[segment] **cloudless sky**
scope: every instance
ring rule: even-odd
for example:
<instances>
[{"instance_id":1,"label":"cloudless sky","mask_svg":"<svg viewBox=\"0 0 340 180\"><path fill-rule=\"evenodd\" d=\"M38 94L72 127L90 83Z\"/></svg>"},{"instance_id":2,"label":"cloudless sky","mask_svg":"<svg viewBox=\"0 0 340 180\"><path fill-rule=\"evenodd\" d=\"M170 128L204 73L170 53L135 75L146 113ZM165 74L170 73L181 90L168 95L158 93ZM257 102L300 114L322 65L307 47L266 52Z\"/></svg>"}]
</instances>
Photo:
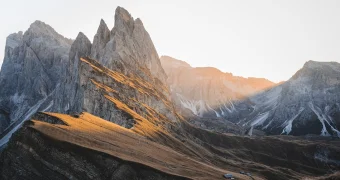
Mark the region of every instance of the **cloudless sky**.
<instances>
[{"instance_id":1,"label":"cloudless sky","mask_svg":"<svg viewBox=\"0 0 340 180\"><path fill-rule=\"evenodd\" d=\"M40 20L50 25L58 32L66 37L75 39L79 31L83 32L92 40L97 30L101 18L103 18L111 29L114 23L114 11L117 6L121 6L128 10L134 18L141 18L155 45L159 55L167 55L183 60L196 67L205 66L216 67L225 72L230 72L235 75L247 77L263 77L276 82L289 79L307 60L326 61L340 61L340 1L336 0L226 0L172 0L166 1L160 0L75 0L0 0L0 63L2 63L6 38L10 33L27 30L30 24L36 20Z\"/></svg>"}]
</instances>

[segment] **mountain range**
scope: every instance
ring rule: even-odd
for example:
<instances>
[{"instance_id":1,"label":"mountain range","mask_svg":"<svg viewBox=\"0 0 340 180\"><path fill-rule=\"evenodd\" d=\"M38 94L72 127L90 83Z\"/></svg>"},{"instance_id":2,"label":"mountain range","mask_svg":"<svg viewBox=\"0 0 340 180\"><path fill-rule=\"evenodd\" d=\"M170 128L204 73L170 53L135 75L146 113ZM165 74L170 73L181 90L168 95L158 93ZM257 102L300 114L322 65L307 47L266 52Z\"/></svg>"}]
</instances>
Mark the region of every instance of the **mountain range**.
<instances>
[{"instance_id":1,"label":"mountain range","mask_svg":"<svg viewBox=\"0 0 340 180\"><path fill-rule=\"evenodd\" d=\"M212 67L204 67L194 68L183 61L172 58L168 56L162 56L160 59L163 67L168 77L167 82L170 87L173 98L179 110L188 109L192 115L199 116L201 117L212 111L214 116L221 117L225 111L229 110L226 106L234 101L239 100L252 95L260 91L273 87L276 84L264 78L246 78L234 76L230 73L224 73L217 69ZM222 108L220 110L216 111L213 110L218 107Z\"/></svg>"},{"instance_id":2,"label":"mountain range","mask_svg":"<svg viewBox=\"0 0 340 180\"><path fill-rule=\"evenodd\" d=\"M214 68L194 68L182 61L166 56L160 58L149 35L140 19L134 19L127 10L119 6L115 12L114 28L110 29L102 19L92 42L81 31L74 40L65 38L44 22L34 21L27 31L12 34L7 37L4 60L0 73L0 177L5 180L10 179L116 179L120 180L163 179L223 179L223 174L231 174L237 179L334 179L339 177L340 163L340 141L327 136L339 137L338 104L338 82L340 67L339 63L323 63L310 61L289 80L278 85L262 78L243 78L224 73ZM309 134L314 134L322 136L305 136Z\"/></svg>"},{"instance_id":3,"label":"mountain range","mask_svg":"<svg viewBox=\"0 0 340 180\"><path fill-rule=\"evenodd\" d=\"M243 134L252 135L254 129L270 135L277 135L281 134L292 135L315 135L340 137L339 127L340 128L339 116L340 108L338 93L340 86L340 64L336 62L323 62L309 61L294 75L288 81L276 84L264 79L235 77L230 74L225 74L214 68L192 68L183 62L167 57L161 58L164 67L169 77L169 84L172 89L172 93L178 108L182 110L187 117L191 117L194 122L203 122L204 126L216 126L216 124L211 125L211 118L215 118L218 124L231 122L230 127L234 123L233 131L238 128L243 129ZM191 114L184 110L189 110ZM219 130L224 132L226 129Z\"/></svg>"}]
</instances>

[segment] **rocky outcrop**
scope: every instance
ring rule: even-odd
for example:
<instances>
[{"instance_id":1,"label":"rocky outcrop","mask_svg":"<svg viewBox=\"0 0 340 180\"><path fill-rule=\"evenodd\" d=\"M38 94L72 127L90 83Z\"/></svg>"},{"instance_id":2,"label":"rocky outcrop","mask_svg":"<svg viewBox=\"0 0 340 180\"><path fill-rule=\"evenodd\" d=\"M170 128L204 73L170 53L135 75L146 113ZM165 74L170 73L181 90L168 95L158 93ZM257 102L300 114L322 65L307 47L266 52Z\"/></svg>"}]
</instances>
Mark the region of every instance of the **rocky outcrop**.
<instances>
[{"instance_id":1,"label":"rocky outcrop","mask_svg":"<svg viewBox=\"0 0 340 180\"><path fill-rule=\"evenodd\" d=\"M98 60L105 55L105 48L107 44L110 40L111 31L109 29L103 19L102 19L99 26L96 34L93 41L93 46L91 50L91 57ZM106 65L107 65L110 63L103 60L102 59L102 63ZM114 47L110 47L112 48L113 51L114 49Z\"/></svg>"},{"instance_id":2,"label":"rocky outcrop","mask_svg":"<svg viewBox=\"0 0 340 180\"><path fill-rule=\"evenodd\" d=\"M234 76L230 73L224 73L217 69L209 67L193 68L190 65L183 61L177 60L168 56L162 56L161 59L162 65L168 77L167 81L171 89L173 100L175 101L179 111L188 116L200 116L221 117L227 112L233 110L233 106L232 101L239 100L248 96L254 94L271 87L274 86L274 83L262 78L246 78Z\"/></svg>"},{"instance_id":3,"label":"rocky outcrop","mask_svg":"<svg viewBox=\"0 0 340 180\"><path fill-rule=\"evenodd\" d=\"M125 9L118 7L115 13L115 22L114 27L110 32L107 26L103 20L101 20L100 25L94 39L90 57L96 60L109 69L114 69L118 70L117 65L118 63L120 67L119 72L126 74L124 75L138 71L140 66L144 66L149 69L149 70L153 76L158 78L161 82L166 83L166 75L160 63L158 54L147 31L145 29L141 20L139 19L134 20L134 19Z\"/></svg>"},{"instance_id":4,"label":"rocky outcrop","mask_svg":"<svg viewBox=\"0 0 340 180\"><path fill-rule=\"evenodd\" d=\"M52 107L48 111L67 113L76 113L82 112L83 100L82 102L83 96L83 91L81 90L80 77L81 74L85 74L80 70L81 64L79 58L87 56L90 54L92 45L88 38L84 34L80 32L70 48L69 56L69 60L67 64L65 64L66 72L66 77L63 81L61 85L57 87L55 91L55 95L52 97L50 101L53 101Z\"/></svg>"},{"instance_id":5,"label":"rocky outcrop","mask_svg":"<svg viewBox=\"0 0 340 180\"><path fill-rule=\"evenodd\" d=\"M249 133L250 135L253 129L259 129L271 134L280 134L299 135L314 134L324 136L329 136L340 137L340 120L339 122L340 107L339 103L340 99L339 93L340 77L340 64L335 62L322 62L308 61L293 77L286 82L257 95L248 98L240 102L234 103L235 111L225 115L225 118L240 125L250 128Z\"/></svg>"},{"instance_id":6,"label":"rocky outcrop","mask_svg":"<svg viewBox=\"0 0 340 180\"><path fill-rule=\"evenodd\" d=\"M162 68L156 51L151 40L142 23L139 19L135 20L130 15L125 9L118 7L116 10L114 29L110 32L105 22L102 19L92 45L83 34L79 34L72 46L70 52L70 77L62 87L66 87L63 91L62 101L63 107L53 110L56 112L80 113L86 111L127 128L132 128L136 122L136 118L127 113L120 107L123 105L145 118L152 119L162 119L164 126L166 121L176 122L178 118L173 108L170 98L168 87L164 84L166 76ZM67 89L67 87L72 87L71 89Z\"/></svg>"},{"instance_id":7,"label":"rocky outcrop","mask_svg":"<svg viewBox=\"0 0 340 180\"><path fill-rule=\"evenodd\" d=\"M160 60L149 35L145 29L140 19L134 20L125 9L118 7L116 11L114 28L110 31L102 19L92 45L84 33L79 33L74 42L64 38L53 30L50 26L38 21L33 24L23 37L19 34L13 35L9 37L6 57L1 75L4 87L2 94L3 98L1 107L0 124L4 131L2 140L0 145L6 143L11 134L26 120L37 111L44 111L64 113L79 113L86 111L127 128L132 128L136 123L136 117L130 115L133 111L145 118L151 119L165 129L169 129L170 124L177 122L178 118L170 99L170 94L165 81L167 76L161 66ZM32 51L24 49L30 43L34 50L31 54L35 58L15 58L11 56ZM25 73L17 77L14 68L18 68ZM132 110L130 114L125 112L122 105ZM21 65L20 63L28 63L28 65ZM19 65L14 64L17 60ZM10 68L5 69L8 65Z\"/></svg>"},{"instance_id":8,"label":"rocky outcrop","mask_svg":"<svg viewBox=\"0 0 340 180\"><path fill-rule=\"evenodd\" d=\"M1 70L0 75L0 132L9 131L14 128L24 120L27 119L36 112L49 109L49 104L44 102L53 94L56 87L61 84L66 75L65 67L68 61L68 53L73 40L65 38L59 34L51 27L40 21L35 21L24 34L21 32L8 36L6 43L5 56Z\"/></svg>"}]
</instances>

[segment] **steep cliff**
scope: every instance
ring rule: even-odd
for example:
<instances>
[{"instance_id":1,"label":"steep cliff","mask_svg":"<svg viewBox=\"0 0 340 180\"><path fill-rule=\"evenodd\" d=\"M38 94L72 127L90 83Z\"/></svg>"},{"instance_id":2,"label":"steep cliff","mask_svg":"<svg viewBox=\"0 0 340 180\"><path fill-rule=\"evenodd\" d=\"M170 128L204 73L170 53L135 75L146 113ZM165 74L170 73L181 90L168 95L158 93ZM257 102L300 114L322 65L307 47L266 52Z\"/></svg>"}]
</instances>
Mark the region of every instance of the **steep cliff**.
<instances>
[{"instance_id":1,"label":"steep cliff","mask_svg":"<svg viewBox=\"0 0 340 180\"><path fill-rule=\"evenodd\" d=\"M40 21L35 21L24 34L21 32L8 36L6 43L5 56L1 70L0 75L0 133L5 134L17 128L22 121L28 118L36 112L49 109L49 103L45 101L52 96L55 90L62 82L66 75L65 67L68 61L68 52L73 41L65 38L59 34L51 27Z\"/></svg>"},{"instance_id":2,"label":"steep cliff","mask_svg":"<svg viewBox=\"0 0 340 180\"><path fill-rule=\"evenodd\" d=\"M123 112L119 104L127 105L131 109L146 118L152 116L154 120L164 124L164 129L168 128L162 120L176 122L178 118L171 103L169 91L166 82L167 77L161 66L159 58L151 39L140 19L134 20L125 9L117 7L115 17L115 26L110 32L105 22L101 20L92 44L83 33L79 33L75 41L67 40L53 30L50 26L38 21L33 24L23 37L20 33L9 36L6 49L7 50L0 81L4 85L2 89L0 124L3 131L1 144L6 143L11 134L26 120L37 111L44 111L64 113L79 113L86 111L128 128L133 127L136 122L135 118Z\"/></svg>"}]
</instances>

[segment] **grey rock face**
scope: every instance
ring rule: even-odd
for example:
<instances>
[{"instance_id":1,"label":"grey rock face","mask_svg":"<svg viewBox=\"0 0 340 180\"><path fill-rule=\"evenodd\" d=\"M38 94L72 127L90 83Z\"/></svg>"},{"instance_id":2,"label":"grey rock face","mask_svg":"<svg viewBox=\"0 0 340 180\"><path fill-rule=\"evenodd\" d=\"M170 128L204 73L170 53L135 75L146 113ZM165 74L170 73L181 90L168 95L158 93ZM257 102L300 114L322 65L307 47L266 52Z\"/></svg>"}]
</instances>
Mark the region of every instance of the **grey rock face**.
<instances>
[{"instance_id":1,"label":"grey rock face","mask_svg":"<svg viewBox=\"0 0 340 180\"><path fill-rule=\"evenodd\" d=\"M340 137L339 129L340 125L339 117L340 113L340 97L339 93L340 87L340 64L335 62L322 62L308 61L290 80L278 86L239 102L235 104L235 111L228 113L225 118L243 126L250 128L249 133L251 135L253 129L263 130L269 134L283 134L298 135L315 134L325 136L333 136Z\"/></svg>"},{"instance_id":2,"label":"grey rock face","mask_svg":"<svg viewBox=\"0 0 340 180\"><path fill-rule=\"evenodd\" d=\"M95 59L100 59L103 55L104 57L106 44L110 41L110 36L111 32L104 21L105 20L101 20L100 22L100 26L99 26L96 34L93 41L93 46L91 50L91 57ZM108 63L109 62L105 62L106 66Z\"/></svg>"},{"instance_id":3,"label":"grey rock face","mask_svg":"<svg viewBox=\"0 0 340 180\"><path fill-rule=\"evenodd\" d=\"M6 44L6 51L4 60L0 74L0 100L0 133L4 131L8 126L16 126L18 123L27 118L37 111L46 109L48 104L44 104L45 100L49 98L66 74L65 65L68 61L68 54L72 41L63 37L47 24L36 20L24 34L21 32L8 36Z\"/></svg>"},{"instance_id":4,"label":"grey rock face","mask_svg":"<svg viewBox=\"0 0 340 180\"><path fill-rule=\"evenodd\" d=\"M133 117L117 107L117 103L112 102L106 96L115 97L121 103L133 108L136 112L146 117L147 113L146 108L153 108L156 117L160 113L169 120L176 121L177 116L169 99L170 95L165 83L166 75L161 66L159 58L151 39L140 20L134 20L125 9L117 7L115 18L115 27L110 31L102 19L92 45L84 33L79 33L74 42L63 37L54 31L50 26L38 21L32 24L24 35L20 33L9 36L6 49L6 55L1 76L0 83L3 87L0 93L0 123L4 137L0 144L7 142L9 135L19 128L22 122L38 111L44 111L64 113L78 113L86 111L128 128L133 127L135 122ZM108 92L106 87L112 88L117 93ZM145 108L138 104L143 103ZM112 76L112 73L120 77ZM79 60L83 57L85 61Z\"/></svg>"},{"instance_id":5,"label":"grey rock face","mask_svg":"<svg viewBox=\"0 0 340 180\"><path fill-rule=\"evenodd\" d=\"M84 34L80 32L70 48L69 56L69 60L66 65L65 63L66 75L61 85L57 87L54 95L51 99L54 103L50 110L54 112L71 113L78 113L82 111L82 106L83 104L81 100L83 96L83 92L80 85L80 77L79 79L81 73L80 68L80 60L79 62L80 57L85 57L90 55L92 45L88 38Z\"/></svg>"},{"instance_id":6,"label":"grey rock face","mask_svg":"<svg viewBox=\"0 0 340 180\"><path fill-rule=\"evenodd\" d=\"M103 65L111 69L118 69L114 66L118 64L121 66L120 71L125 74L131 73L128 71L138 71L139 66L144 65L149 69L153 76L158 78L161 82L165 83L167 78L162 67L156 50L148 33L145 29L141 20L139 19L134 20L130 14L125 9L118 7L115 13L115 24L110 34L104 21L102 20L94 39L93 43L93 47L91 51L91 58L98 60Z\"/></svg>"},{"instance_id":7,"label":"grey rock face","mask_svg":"<svg viewBox=\"0 0 340 180\"><path fill-rule=\"evenodd\" d=\"M115 22L115 26L110 33L105 22L101 20L97 33L94 38L93 45L79 41L79 45L77 45L78 39L73 43L70 53L70 57L71 61L78 62L78 73L70 76L76 80L75 84L67 84L62 87L73 87L73 90L65 90L64 101L63 106L70 108L59 109L55 112L78 112L86 111L105 119L125 127L130 128L135 124L134 119L121 109L117 108L117 104L108 99L107 96L114 97L121 103L125 104L129 107L134 107L133 110L140 114L146 114L146 110L142 110L138 103L143 103L164 115L169 119L175 121L176 115L169 99L170 95L167 90L165 82L166 76L150 37L144 28L140 20L134 20L131 16L125 9L119 7L116 9ZM75 92L75 96L69 96L69 92ZM78 59L88 56L92 57L81 60ZM84 47L83 44L89 44ZM76 70L71 71L76 73Z\"/></svg>"}]
</instances>

